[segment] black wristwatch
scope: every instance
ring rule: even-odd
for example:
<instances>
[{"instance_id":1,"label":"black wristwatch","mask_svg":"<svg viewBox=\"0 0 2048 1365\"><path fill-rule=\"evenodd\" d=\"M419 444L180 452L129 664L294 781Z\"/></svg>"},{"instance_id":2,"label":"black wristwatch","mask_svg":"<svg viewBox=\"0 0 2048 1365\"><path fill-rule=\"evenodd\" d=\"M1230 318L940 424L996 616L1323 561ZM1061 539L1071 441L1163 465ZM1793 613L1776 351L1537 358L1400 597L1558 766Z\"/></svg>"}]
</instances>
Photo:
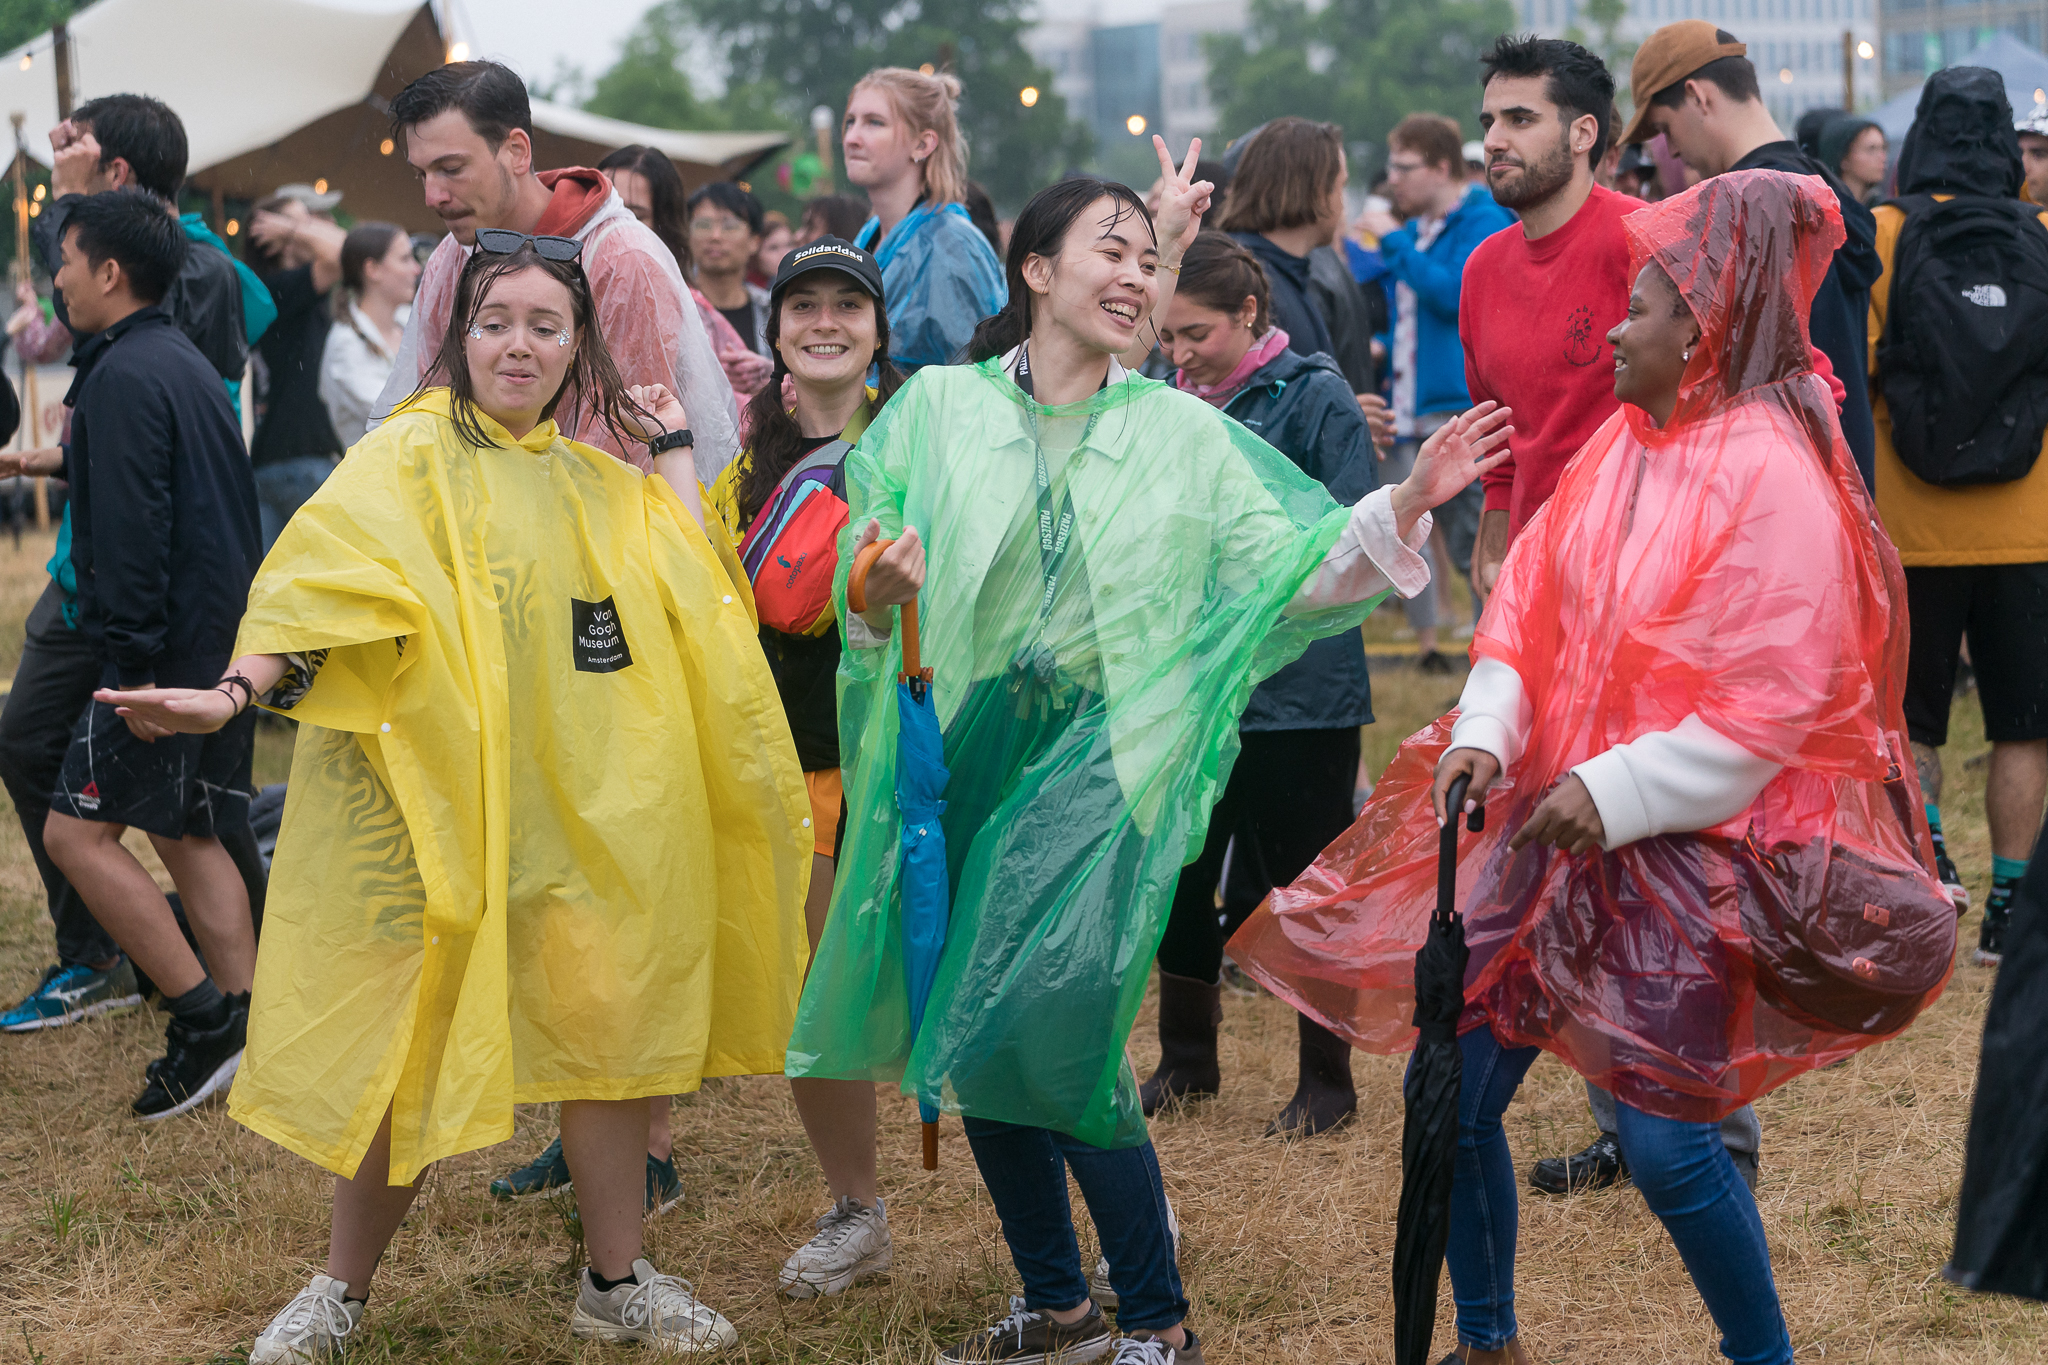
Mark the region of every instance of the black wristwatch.
<instances>
[{"instance_id":1,"label":"black wristwatch","mask_svg":"<svg viewBox=\"0 0 2048 1365\"><path fill-rule=\"evenodd\" d=\"M684 428L675 431L665 432L649 441L648 446L650 457L657 456L672 450L694 448L694 436L690 429Z\"/></svg>"}]
</instances>

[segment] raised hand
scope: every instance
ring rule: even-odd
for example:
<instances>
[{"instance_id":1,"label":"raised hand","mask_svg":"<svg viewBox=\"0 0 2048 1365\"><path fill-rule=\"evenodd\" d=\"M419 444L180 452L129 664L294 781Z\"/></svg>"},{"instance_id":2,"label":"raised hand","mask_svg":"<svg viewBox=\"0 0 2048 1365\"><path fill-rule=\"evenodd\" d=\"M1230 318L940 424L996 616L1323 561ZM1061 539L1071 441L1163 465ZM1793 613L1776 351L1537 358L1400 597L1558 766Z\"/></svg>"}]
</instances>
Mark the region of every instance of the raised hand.
<instances>
[{"instance_id":1,"label":"raised hand","mask_svg":"<svg viewBox=\"0 0 2048 1365\"><path fill-rule=\"evenodd\" d=\"M1209 211L1215 186L1210 181L1193 179L1202 143L1199 138L1192 139L1183 165L1176 167L1163 138L1155 134L1152 138L1160 164L1159 204L1154 223L1162 261L1178 265L1183 245L1199 231L1202 217Z\"/></svg>"},{"instance_id":2,"label":"raised hand","mask_svg":"<svg viewBox=\"0 0 2048 1365\"><path fill-rule=\"evenodd\" d=\"M624 416L637 427L644 438L651 439L665 432L682 430L688 426L683 406L664 384L629 386L625 392L630 404Z\"/></svg>"},{"instance_id":3,"label":"raised hand","mask_svg":"<svg viewBox=\"0 0 2048 1365\"><path fill-rule=\"evenodd\" d=\"M1422 444L1409 477L1391 493L1398 533L1405 537L1421 513L1448 501L1489 470L1504 462L1511 452L1508 443L1513 434L1511 410L1491 401L1478 405L1443 425Z\"/></svg>"}]
</instances>

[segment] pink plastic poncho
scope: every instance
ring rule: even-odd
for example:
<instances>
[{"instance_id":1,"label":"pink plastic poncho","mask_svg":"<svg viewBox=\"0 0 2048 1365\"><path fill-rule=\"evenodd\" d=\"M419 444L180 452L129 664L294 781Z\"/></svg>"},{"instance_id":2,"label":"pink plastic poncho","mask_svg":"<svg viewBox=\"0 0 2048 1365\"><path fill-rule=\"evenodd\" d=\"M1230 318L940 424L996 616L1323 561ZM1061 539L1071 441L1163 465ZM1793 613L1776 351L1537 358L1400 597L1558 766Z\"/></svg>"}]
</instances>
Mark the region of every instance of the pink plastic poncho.
<instances>
[{"instance_id":1,"label":"pink plastic poncho","mask_svg":"<svg viewBox=\"0 0 2048 1365\"><path fill-rule=\"evenodd\" d=\"M566 232L544 222L548 230L583 242L582 266L589 279L604 339L626 385L663 383L683 404L695 441L693 450L699 481L708 485L738 453L738 411L732 388L704 330L672 254L648 228L638 222L606 181L598 207ZM393 371L374 409L373 427L424 383L448 326L456 285L470 253L452 234L442 239L424 268ZM579 405L554 414L563 435L607 451L646 472L651 464L643 443L621 443L603 424L590 419ZM567 177L574 183L556 193L588 193L580 178L601 177L598 172L574 168L540 174L543 183L555 188Z\"/></svg>"},{"instance_id":2,"label":"pink plastic poncho","mask_svg":"<svg viewBox=\"0 0 2048 1365\"><path fill-rule=\"evenodd\" d=\"M1722 176L1626 218L1634 272L1653 259L1677 284L1703 332L1666 428L1627 404L1573 458L1552 497L1515 540L1472 647L1515 668L1534 716L1525 751L1487 796L1487 832L1463 842L1458 895L1471 951L1462 1029L1488 1025L1507 1046L1541 1045L1636 1108L1672 1119L1712 1121L1794 1076L1900 1032L1941 991L1953 963L1956 914L1928 871L1932 854L1900 709L1906 653L1903 576L1841 438L1831 394L1809 362L1807 310L1843 232L1835 200L1814 180L1761 171ZM1231 956L1274 991L1369 1051L1396 1052L1412 1045L1413 966L1435 898L1437 833L1429 793L1454 715L1407 739L1355 826L1249 920L1230 945ZM1708 831L1656 836L1574 857L1547 846L1506 847L1540 800L1572 766L1693 714L1758 757L1784 765L1749 810Z\"/></svg>"}]
</instances>

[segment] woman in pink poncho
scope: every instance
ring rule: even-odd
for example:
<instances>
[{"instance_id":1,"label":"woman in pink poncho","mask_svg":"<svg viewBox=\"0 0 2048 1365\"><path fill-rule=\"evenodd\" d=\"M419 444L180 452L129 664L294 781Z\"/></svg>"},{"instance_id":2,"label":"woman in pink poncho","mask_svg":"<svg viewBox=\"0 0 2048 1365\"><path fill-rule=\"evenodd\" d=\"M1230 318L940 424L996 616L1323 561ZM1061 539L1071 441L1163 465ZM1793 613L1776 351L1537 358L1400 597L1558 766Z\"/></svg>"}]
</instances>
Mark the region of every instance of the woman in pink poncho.
<instances>
[{"instance_id":1,"label":"woman in pink poncho","mask_svg":"<svg viewBox=\"0 0 2048 1365\"><path fill-rule=\"evenodd\" d=\"M1426 935L1443 792L1460 772L1488 808L1487 832L1463 849L1460 882L1470 959L1461 1042L1465 1061L1449 1255L1460 1339L1471 1362L1524 1361L1513 1313L1516 1179L1499 1118L1541 1048L1616 1093L1621 1144L1635 1182L1671 1234L1722 1334L1722 1353L1745 1365L1790 1365L1792 1358L1756 1204L1717 1135L1719 1117L1798 1074L1896 1034L1941 991L1953 960L1954 914L1935 881L1914 770L1903 758L1904 579L1843 444L1828 383L1813 372L1805 318L1842 231L1837 206L1816 181L1758 170L1721 176L1625 219L1636 277L1628 318L1611 333L1620 409L1572 460L1552 498L1517 539L1472 645L1476 663L1457 712L1407 740L1358 823L1236 936L1231 955L1281 995L1372 1051L1410 1046L1414 954Z\"/></svg>"}]
</instances>

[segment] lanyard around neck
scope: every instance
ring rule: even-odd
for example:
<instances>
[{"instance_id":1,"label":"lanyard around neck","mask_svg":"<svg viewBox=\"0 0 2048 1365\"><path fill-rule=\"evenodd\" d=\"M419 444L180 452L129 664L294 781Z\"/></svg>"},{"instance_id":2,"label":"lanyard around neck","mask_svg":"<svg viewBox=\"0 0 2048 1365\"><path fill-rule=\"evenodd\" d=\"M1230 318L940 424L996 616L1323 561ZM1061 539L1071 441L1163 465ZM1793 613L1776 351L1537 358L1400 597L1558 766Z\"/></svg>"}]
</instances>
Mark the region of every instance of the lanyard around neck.
<instances>
[{"instance_id":1,"label":"lanyard around neck","mask_svg":"<svg viewBox=\"0 0 2048 1365\"><path fill-rule=\"evenodd\" d=\"M1024 406L1034 445L1038 536L1044 585L1038 614L1041 621L1051 614L1062 564L1071 544L1071 532L1075 516L1070 488L1063 490L1058 515L1054 513L1049 470L1039 429L1032 378L1030 373L1027 344L1020 345L1014 379L1026 399ZM1090 416L1076 450L1084 448L1100 413Z\"/></svg>"}]
</instances>

